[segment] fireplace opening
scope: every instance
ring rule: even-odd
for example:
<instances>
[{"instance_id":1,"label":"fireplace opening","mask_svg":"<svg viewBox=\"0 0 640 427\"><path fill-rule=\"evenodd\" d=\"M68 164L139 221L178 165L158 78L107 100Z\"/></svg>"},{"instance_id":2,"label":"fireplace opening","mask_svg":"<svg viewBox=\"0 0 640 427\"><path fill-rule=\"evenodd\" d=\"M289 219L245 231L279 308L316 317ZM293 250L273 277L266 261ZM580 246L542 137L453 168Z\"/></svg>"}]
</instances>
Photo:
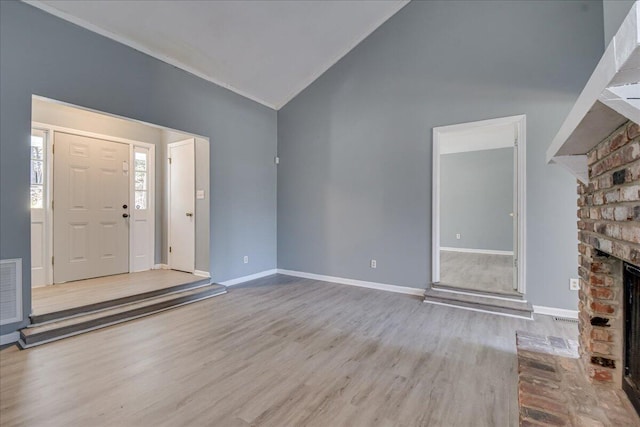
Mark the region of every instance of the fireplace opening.
<instances>
[{"instance_id":1,"label":"fireplace opening","mask_svg":"<svg viewBox=\"0 0 640 427\"><path fill-rule=\"evenodd\" d=\"M638 413L640 414L640 269L630 264L625 263L624 274L624 304L625 340L624 375L622 383L623 388Z\"/></svg>"}]
</instances>

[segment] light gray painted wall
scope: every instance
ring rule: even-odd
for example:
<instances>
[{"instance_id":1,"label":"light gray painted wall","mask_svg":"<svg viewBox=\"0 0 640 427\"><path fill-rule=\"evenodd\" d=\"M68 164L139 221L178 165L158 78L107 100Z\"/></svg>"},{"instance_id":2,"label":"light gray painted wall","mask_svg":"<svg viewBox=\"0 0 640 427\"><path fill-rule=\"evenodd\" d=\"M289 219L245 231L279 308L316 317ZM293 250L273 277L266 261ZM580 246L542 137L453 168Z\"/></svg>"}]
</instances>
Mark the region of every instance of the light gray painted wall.
<instances>
[{"instance_id":1,"label":"light gray painted wall","mask_svg":"<svg viewBox=\"0 0 640 427\"><path fill-rule=\"evenodd\" d=\"M528 219L527 297L532 304L577 309L577 293L569 291L569 277L577 277L576 182L567 172L545 163L545 151L603 53L603 29L602 6L599 2L573 1L549 2L528 1L506 2L427 1L410 3L278 112L278 151L281 160L278 173L278 268L420 288L424 288L431 278L431 173L432 127L521 114L527 115ZM377 259L377 269L368 268L371 258Z\"/></svg>"},{"instance_id":2,"label":"light gray painted wall","mask_svg":"<svg viewBox=\"0 0 640 427\"><path fill-rule=\"evenodd\" d=\"M627 15L635 1L636 0L603 0L604 37L605 47L608 45L618 30L622 22Z\"/></svg>"},{"instance_id":3,"label":"light gray painted wall","mask_svg":"<svg viewBox=\"0 0 640 427\"><path fill-rule=\"evenodd\" d=\"M0 206L0 258L23 258L24 312L30 314L29 187L29 140L31 116L31 95L35 94L94 109L209 137L211 141L211 264L214 281L222 281L275 268L276 264L276 169L273 161L277 145L277 129L276 112L183 71L115 42L61 20L21 2L4 0L0 4ZM0 327L0 335L12 332L19 324ZM250 255L251 263L243 264L243 255Z\"/></svg>"},{"instance_id":4,"label":"light gray painted wall","mask_svg":"<svg viewBox=\"0 0 640 427\"><path fill-rule=\"evenodd\" d=\"M440 156L441 193L440 198L441 228L441 247L513 251L513 219L510 215L514 208L514 148L502 148L497 149L446 154ZM456 233L461 233L461 239L456 239Z\"/></svg>"}]
</instances>

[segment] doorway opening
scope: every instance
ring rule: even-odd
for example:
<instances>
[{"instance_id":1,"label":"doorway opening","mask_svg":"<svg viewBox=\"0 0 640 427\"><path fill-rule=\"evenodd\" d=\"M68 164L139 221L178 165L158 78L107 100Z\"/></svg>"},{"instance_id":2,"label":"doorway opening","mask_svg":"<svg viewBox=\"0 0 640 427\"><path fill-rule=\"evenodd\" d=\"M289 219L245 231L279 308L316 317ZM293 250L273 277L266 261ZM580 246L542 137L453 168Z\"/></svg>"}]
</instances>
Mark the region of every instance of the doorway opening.
<instances>
[{"instance_id":1,"label":"doorway opening","mask_svg":"<svg viewBox=\"0 0 640 427\"><path fill-rule=\"evenodd\" d=\"M37 300L40 294L51 300L51 295L64 287L78 289L87 294L83 286L99 282L105 299L110 299L108 282L121 283L113 288L136 287L135 274L152 270L178 270L196 276L210 278L209 235L210 220L209 177L209 138L146 123L40 97L34 96L32 100L31 171L31 242L33 306L38 307ZM176 193L170 190L175 177L191 177L189 190L181 191L183 215L191 226L172 234L179 215L170 215ZM191 147L191 162L177 162L183 168L172 176L168 152L177 140ZM175 246L180 248L181 263L174 262ZM129 289L124 293L136 292Z\"/></svg>"},{"instance_id":2,"label":"doorway opening","mask_svg":"<svg viewBox=\"0 0 640 427\"><path fill-rule=\"evenodd\" d=\"M433 211L432 282L434 287L445 290L465 291L509 298L523 298L525 291L525 116L509 117L433 128Z\"/></svg>"}]
</instances>

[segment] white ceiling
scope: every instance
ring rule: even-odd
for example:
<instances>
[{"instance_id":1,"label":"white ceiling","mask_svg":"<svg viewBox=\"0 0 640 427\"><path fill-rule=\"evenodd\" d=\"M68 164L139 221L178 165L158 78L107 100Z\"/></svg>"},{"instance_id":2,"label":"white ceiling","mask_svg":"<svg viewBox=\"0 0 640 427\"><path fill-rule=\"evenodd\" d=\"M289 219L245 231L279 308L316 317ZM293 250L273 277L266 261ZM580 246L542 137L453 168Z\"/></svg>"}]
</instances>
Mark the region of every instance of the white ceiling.
<instances>
[{"instance_id":1,"label":"white ceiling","mask_svg":"<svg viewBox=\"0 0 640 427\"><path fill-rule=\"evenodd\" d=\"M167 1L131 0L127 1L25 0L29 4L132 47L275 109L279 109L406 4L408 0L332 0L206 1L179 0Z\"/></svg>"}]
</instances>

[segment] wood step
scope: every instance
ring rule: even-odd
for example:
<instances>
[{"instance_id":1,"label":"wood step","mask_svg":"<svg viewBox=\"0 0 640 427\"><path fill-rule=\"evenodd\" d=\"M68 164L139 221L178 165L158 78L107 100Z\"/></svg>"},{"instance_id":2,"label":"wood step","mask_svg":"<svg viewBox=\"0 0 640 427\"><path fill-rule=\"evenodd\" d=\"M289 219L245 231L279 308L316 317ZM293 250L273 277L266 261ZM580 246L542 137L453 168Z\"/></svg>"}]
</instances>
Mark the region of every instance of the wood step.
<instances>
[{"instance_id":1,"label":"wood step","mask_svg":"<svg viewBox=\"0 0 640 427\"><path fill-rule=\"evenodd\" d=\"M210 284L210 279L206 278L202 278L190 282L164 288L127 296L110 300L98 302L48 313L33 314L30 316L31 324L35 325L49 322L85 314L90 312L107 309L156 297L199 287L205 286Z\"/></svg>"},{"instance_id":2,"label":"wood step","mask_svg":"<svg viewBox=\"0 0 640 427\"><path fill-rule=\"evenodd\" d=\"M425 289L424 302L461 308L471 310L486 312L514 317L518 317L528 319L532 319L533 308L529 303L517 298L496 297L491 295L460 293L453 291L444 291L432 288Z\"/></svg>"},{"instance_id":3,"label":"wood step","mask_svg":"<svg viewBox=\"0 0 640 427\"><path fill-rule=\"evenodd\" d=\"M143 300L123 304L106 309L101 309L77 316L25 328L20 331L20 347L24 349L54 341L138 318L224 294L227 292L226 287L216 284L211 284L205 286L178 291L171 294L160 295Z\"/></svg>"}]
</instances>

